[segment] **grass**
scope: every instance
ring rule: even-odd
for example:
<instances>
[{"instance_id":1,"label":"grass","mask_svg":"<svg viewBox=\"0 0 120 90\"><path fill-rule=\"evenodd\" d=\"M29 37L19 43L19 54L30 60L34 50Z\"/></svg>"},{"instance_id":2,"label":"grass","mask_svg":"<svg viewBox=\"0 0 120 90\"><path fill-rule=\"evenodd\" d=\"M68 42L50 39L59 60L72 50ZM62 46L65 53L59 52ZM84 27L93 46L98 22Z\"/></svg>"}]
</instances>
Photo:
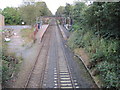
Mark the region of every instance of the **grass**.
<instances>
[{"instance_id":1,"label":"grass","mask_svg":"<svg viewBox=\"0 0 120 90\"><path fill-rule=\"evenodd\" d=\"M21 30L21 35L25 42L25 44L23 46L28 43L32 41L33 41L33 36L34 28L26 28Z\"/></svg>"}]
</instances>

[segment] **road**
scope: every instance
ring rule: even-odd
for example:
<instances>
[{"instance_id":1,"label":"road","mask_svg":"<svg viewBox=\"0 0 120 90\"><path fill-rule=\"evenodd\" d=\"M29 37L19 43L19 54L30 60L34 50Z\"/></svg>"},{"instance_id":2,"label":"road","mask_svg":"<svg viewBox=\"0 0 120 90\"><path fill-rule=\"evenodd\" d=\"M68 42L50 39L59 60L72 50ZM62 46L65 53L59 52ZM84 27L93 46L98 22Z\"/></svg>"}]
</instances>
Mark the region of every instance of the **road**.
<instances>
[{"instance_id":1,"label":"road","mask_svg":"<svg viewBox=\"0 0 120 90\"><path fill-rule=\"evenodd\" d=\"M25 88L92 88L96 86L93 81L89 74L88 73L85 68L80 62L77 58L75 58L73 54L67 46L65 41L61 34L61 33L57 25L55 20L52 20L50 23L50 24L44 35L41 43L40 44L39 48L39 52L36 59L35 63L28 76L28 78L26 78L24 85Z\"/></svg>"}]
</instances>

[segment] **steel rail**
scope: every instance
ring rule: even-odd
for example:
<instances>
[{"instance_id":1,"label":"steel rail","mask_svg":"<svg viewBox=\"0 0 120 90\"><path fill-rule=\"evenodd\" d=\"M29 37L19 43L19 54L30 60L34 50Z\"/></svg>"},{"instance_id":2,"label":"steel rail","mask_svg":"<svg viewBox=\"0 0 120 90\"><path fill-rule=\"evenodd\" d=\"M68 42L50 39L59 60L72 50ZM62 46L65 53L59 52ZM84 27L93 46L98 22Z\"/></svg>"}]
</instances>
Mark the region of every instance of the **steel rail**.
<instances>
[{"instance_id":1,"label":"steel rail","mask_svg":"<svg viewBox=\"0 0 120 90\"><path fill-rule=\"evenodd\" d=\"M28 75L28 77L25 83L24 89L26 89L28 87L28 84L29 84L30 80L34 70L39 59L39 56L40 56L42 49L43 49L45 42L47 39L46 37L45 39L43 38L44 40L42 40L43 42L41 43L43 45L40 47L39 52L35 60L35 62L30 72L30 74ZM42 68L42 72L43 72L46 65L46 62L44 62L44 67ZM44 35L47 33L49 26L48 26L48 28L46 29L46 32L44 33ZM40 79L42 79L43 76L43 74L41 73L41 76ZM46 56L47 56L48 53L48 51L47 51ZM46 58L46 60L43 61L46 61L48 59ZM40 83L41 83L41 80ZM44 37L44 36L43 36ZM50 39L50 38L49 39ZM50 40L49 40L50 41ZM49 43L49 42L48 42ZM48 46L49 47L49 46ZM40 85L41 86L41 85Z\"/></svg>"}]
</instances>

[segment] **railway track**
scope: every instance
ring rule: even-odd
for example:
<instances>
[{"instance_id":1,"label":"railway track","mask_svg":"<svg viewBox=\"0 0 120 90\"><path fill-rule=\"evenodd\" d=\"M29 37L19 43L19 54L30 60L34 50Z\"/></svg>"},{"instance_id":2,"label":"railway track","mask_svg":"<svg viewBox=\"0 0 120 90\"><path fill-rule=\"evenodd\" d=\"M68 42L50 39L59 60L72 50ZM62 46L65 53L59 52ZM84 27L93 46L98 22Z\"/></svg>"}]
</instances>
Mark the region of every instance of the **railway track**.
<instances>
[{"instance_id":1,"label":"railway track","mask_svg":"<svg viewBox=\"0 0 120 90\"><path fill-rule=\"evenodd\" d=\"M64 45L62 41L62 36L60 31L55 21L53 20L46 31L46 32L43 37L42 44L39 50L39 53L37 57L34 65L27 79L24 87L25 89L28 88L65 88L69 89L71 88L75 90L76 88L80 88L80 86L78 82L74 77L73 79L73 72L72 74L71 69L68 63L68 59L65 52ZM52 80L54 81L51 81ZM50 86L51 85L53 86Z\"/></svg>"},{"instance_id":2,"label":"railway track","mask_svg":"<svg viewBox=\"0 0 120 90\"><path fill-rule=\"evenodd\" d=\"M44 77L44 72L46 65L47 59L49 48L50 39L51 35L51 31L49 30L47 30L51 27L48 27L45 33L43 37L43 42L40 44L42 44L39 50L39 52L33 67L30 72L25 84L24 88L41 88L42 86L42 81Z\"/></svg>"},{"instance_id":3,"label":"railway track","mask_svg":"<svg viewBox=\"0 0 120 90\"><path fill-rule=\"evenodd\" d=\"M81 88L79 87L77 80L73 79L71 71L67 61L66 55L64 51L63 43L62 43L61 35L60 35L60 32L58 27L56 23L52 25L54 26L54 29L52 33L52 43L51 43L51 50L53 50L52 52L54 52L53 56L55 56L55 60L52 60L54 62L51 65L47 65L50 64L50 61L46 62L49 63L47 64L46 70L45 71L46 73L44 74L45 78L44 78L44 83L43 83L43 86L44 88L68 88L69 89L69 88L76 89L76 88ZM47 79L49 79L48 81L49 82L50 80L52 80L52 79L49 79L50 77L48 76L48 73L51 73L48 71L48 68L51 68L50 66L53 64L55 64L54 68L52 68L53 70L50 71L54 74L51 75L51 78L53 78L53 82L51 82L51 83L54 83L54 85L52 84L51 85L53 85L53 86L49 86L49 85L47 85ZM52 75L54 76L52 77ZM50 52L51 53L51 52ZM53 59L53 58L52 58ZM53 72L52 72L53 71ZM49 83L50 84L50 83Z\"/></svg>"},{"instance_id":4,"label":"railway track","mask_svg":"<svg viewBox=\"0 0 120 90\"><path fill-rule=\"evenodd\" d=\"M58 57L57 68L54 68L54 80L55 78L54 82L55 84L54 88L75 88L73 89L77 88L80 88L77 82L77 80L73 79L70 68L67 61L66 55L64 51L63 45L61 37L59 33L60 33L59 29L57 26L56 35L56 36L58 44L58 50L57 48Z\"/></svg>"}]
</instances>

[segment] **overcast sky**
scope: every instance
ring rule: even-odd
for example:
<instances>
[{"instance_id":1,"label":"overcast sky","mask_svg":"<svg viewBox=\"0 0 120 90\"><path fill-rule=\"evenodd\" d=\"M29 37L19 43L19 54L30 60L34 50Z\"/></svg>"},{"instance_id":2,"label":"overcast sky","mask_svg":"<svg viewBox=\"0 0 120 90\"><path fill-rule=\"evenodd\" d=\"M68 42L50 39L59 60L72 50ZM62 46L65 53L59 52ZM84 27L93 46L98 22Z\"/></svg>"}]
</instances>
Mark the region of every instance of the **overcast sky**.
<instances>
[{"instance_id":1,"label":"overcast sky","mask_svg":"<svg viewBox=\"0 0 120 90\"><path fill-rule=\"evenodd\" d=\"M74 1L78 1L76 0L43 0L41 1L45 1L49 9L50 9L53 14L55 14L56 11L59 6L65 6L66 3L70 3L71 5ZM11 7L17 7L21 5L23 0L0 0L0 8L3 9L8 6Z\"/></svg>"}]
</instances>

